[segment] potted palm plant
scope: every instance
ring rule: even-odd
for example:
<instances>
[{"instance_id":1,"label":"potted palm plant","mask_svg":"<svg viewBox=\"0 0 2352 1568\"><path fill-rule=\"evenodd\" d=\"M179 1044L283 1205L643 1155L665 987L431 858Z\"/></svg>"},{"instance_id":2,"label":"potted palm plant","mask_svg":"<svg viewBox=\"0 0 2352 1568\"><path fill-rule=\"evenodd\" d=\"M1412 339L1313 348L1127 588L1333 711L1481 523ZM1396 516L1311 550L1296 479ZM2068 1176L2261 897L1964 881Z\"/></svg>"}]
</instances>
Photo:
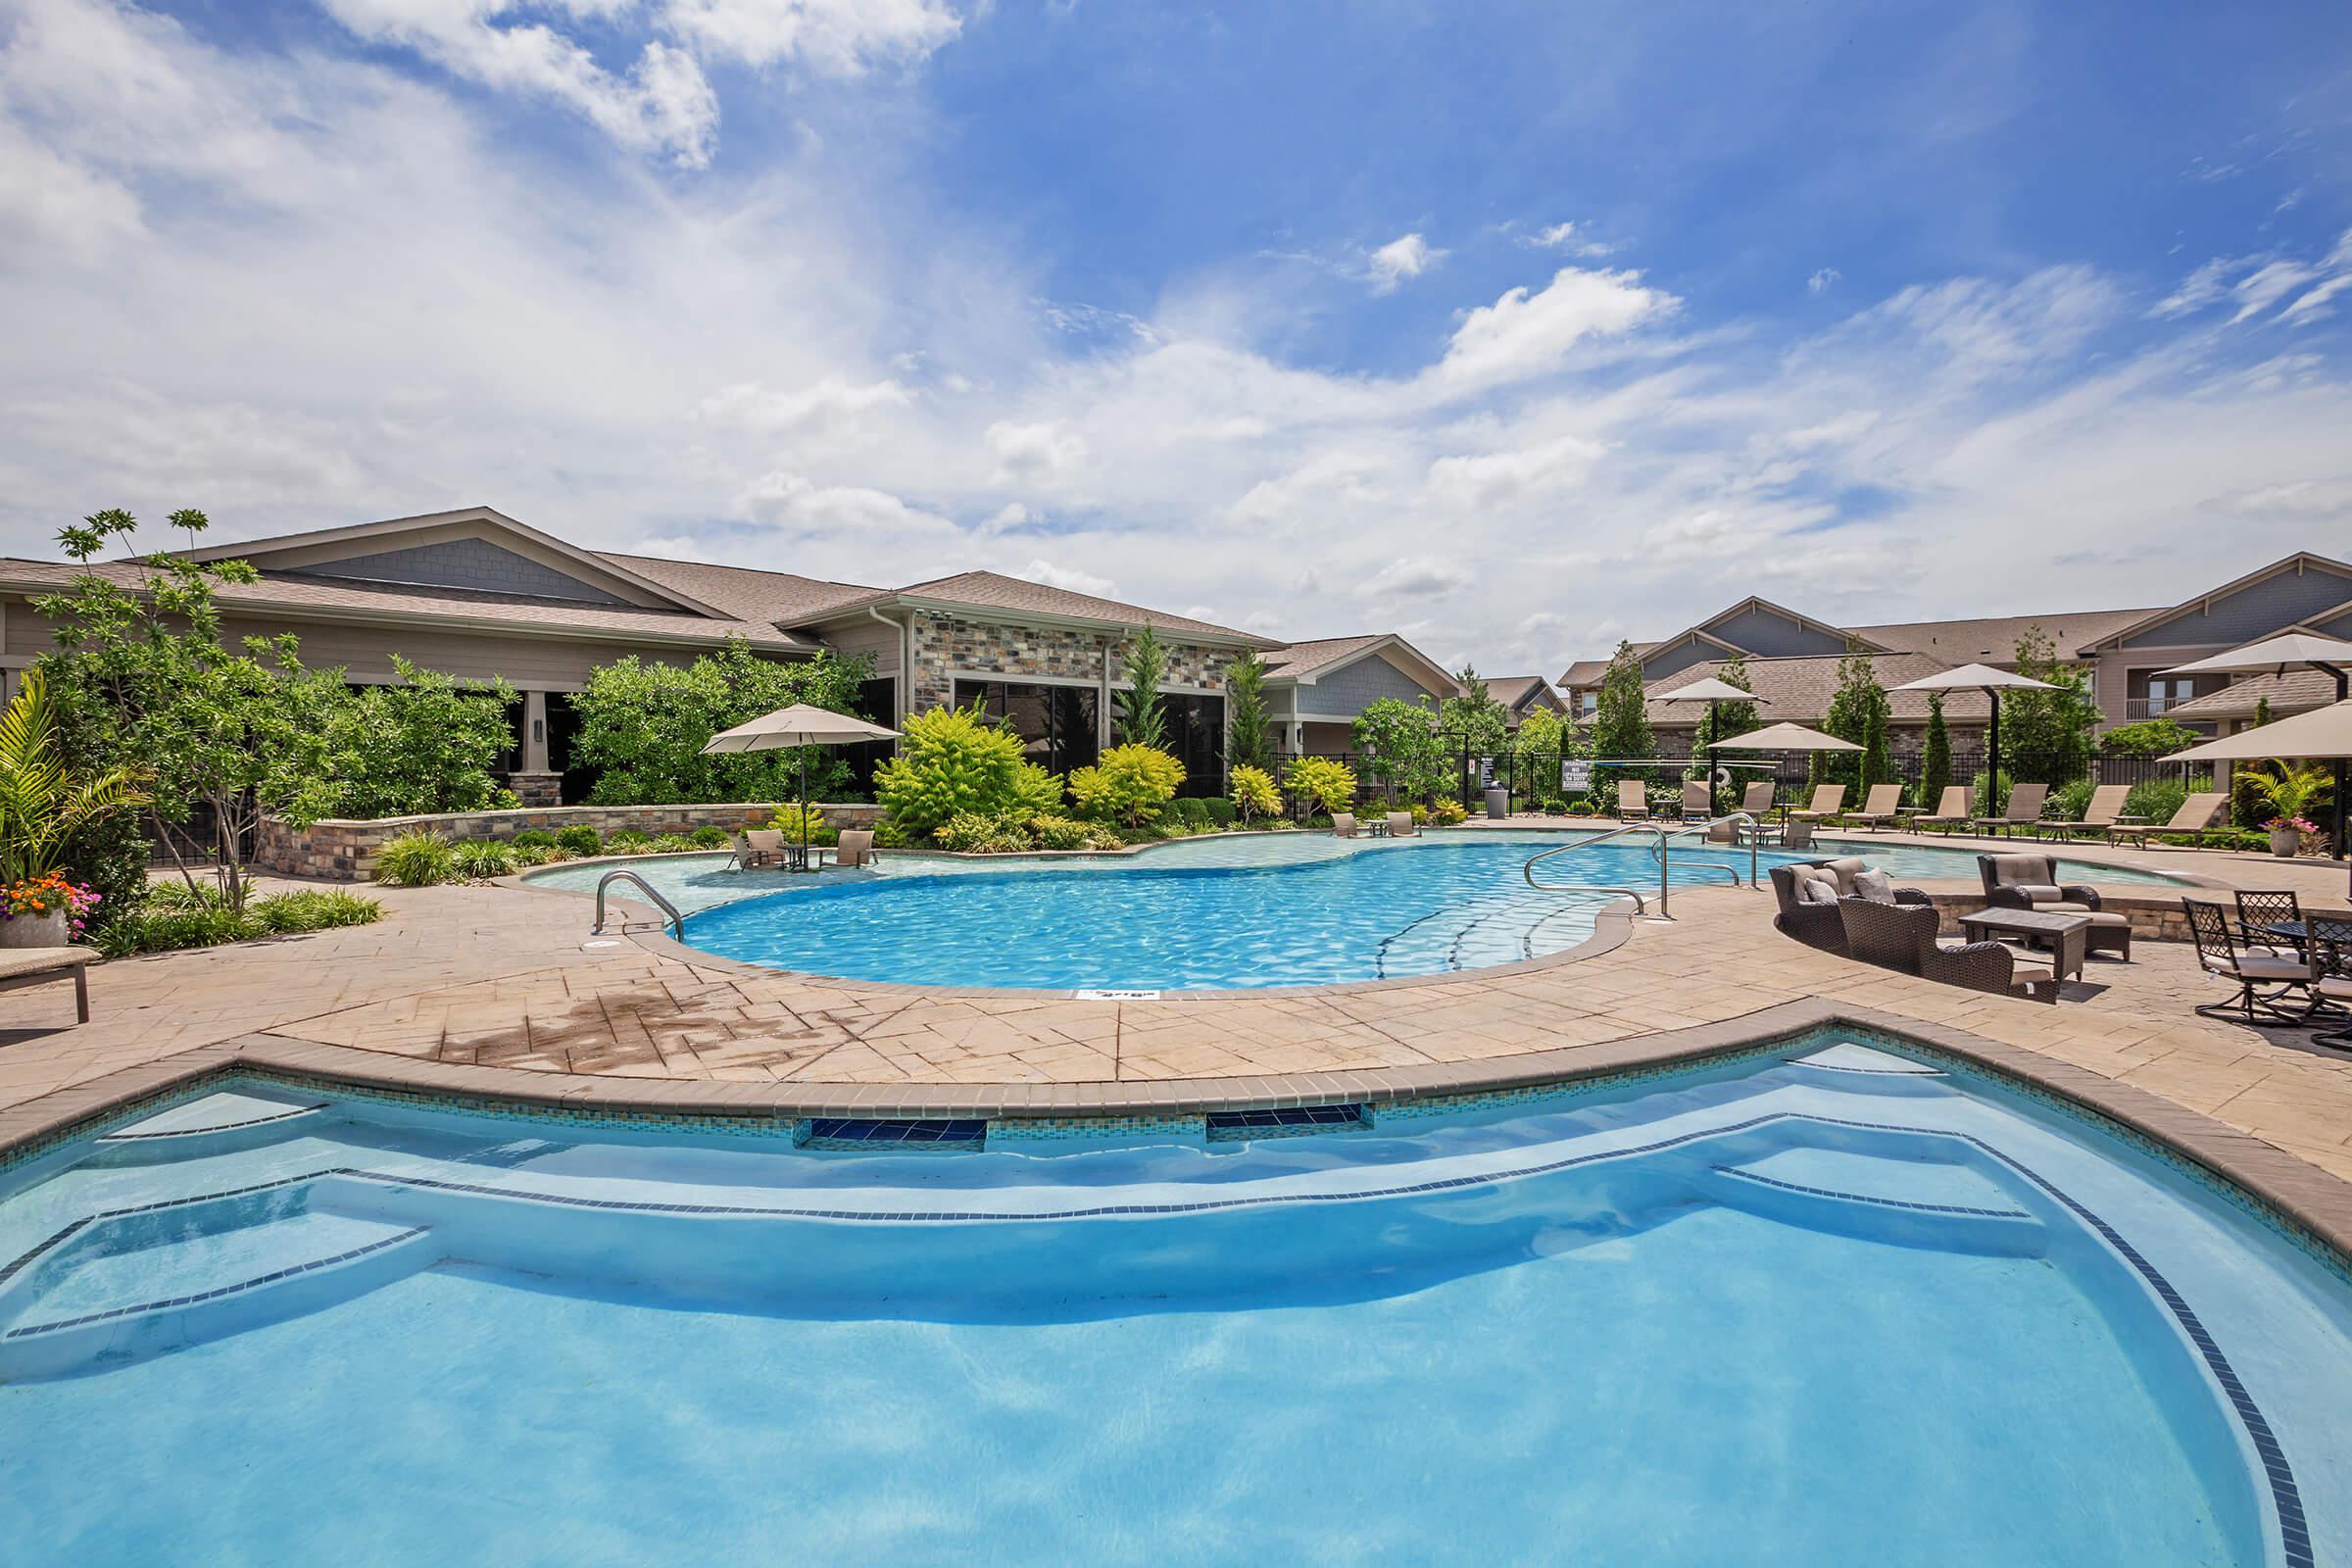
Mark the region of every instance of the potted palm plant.
<instances>
[{"instance_id":1,"label":"potted palm plant","mask_svg":"<svg viewBox=\"0 0 2352 1568\"><path fill-rule=\"evenodd\" d=\"M57 743L55 710L40 669L25 670L19 692L0 714L0 948L63 946L98 899L90 889L66 879L59 865L66 847L76 832L119 811L147 804L137 773L121 767L91 777L69 774Z\"/></svg>"},{"instance_id":2,"label":"potted palm plant","mask_svg":"<svg viewBox=\"0 0 2352 1568\"><path fill-rule=\"evenodd\" d=\"M2269 765L2274 772L2251 771L2245 776L2249 788L2267 805L2273 814L2263 824L2270 836L2273 855L2290 858L2298 855L2304 834L2317 830L2306 814L2329 793L2332 784L2328 775L2316 767L2296 769L2282 760L2274 760Z\"/></svg>"}]
</instances>

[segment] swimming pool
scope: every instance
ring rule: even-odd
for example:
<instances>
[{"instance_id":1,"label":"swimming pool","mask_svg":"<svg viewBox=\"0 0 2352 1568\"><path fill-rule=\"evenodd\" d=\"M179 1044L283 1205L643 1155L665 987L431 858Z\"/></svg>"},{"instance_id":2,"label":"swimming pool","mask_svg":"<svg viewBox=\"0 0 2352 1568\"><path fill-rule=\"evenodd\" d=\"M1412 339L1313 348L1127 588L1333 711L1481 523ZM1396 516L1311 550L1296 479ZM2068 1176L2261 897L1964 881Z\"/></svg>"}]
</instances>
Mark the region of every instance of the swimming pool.
<instances>
[{"instance_id":1,"label":"swimming pool","mask_svg":"<svg viewBox=\"0 0 2352 1568\"><path fill-rule=\"evenodd\" d=\"M0 1192L0 1444L12 1564L700 1563L761 1560L1195 1564L1238 1561L2146 1564L2344 1562L2352 1547L2352 1290L2340 1272L2181 1169L2042 1103L1883 1045L1827 1035L1714 1067L1481 1104L1369 1107L1344 1131L1229 1142L1189 1117L1095 1137L951 1136L966 1152L824 1153L791 1139L870 1129L647 1129L350 1099L288 1083L233 1082L46 1156Z\"/></svg>"},{"instance_id":2,"label":"swimming pool","mask_svg":"<svg viewBox=\"0 0 2352 1568\"><path fill-rule=\"evenodd\" d=\"M1527 887L1520 870L1532 854L1591 835L1479 829L1397 840L1346 841L1304 833L1187 840L1133 857L976 859L886 855L877 873L841 872L813 878L725 871L723 856L640 863L639 867L685 912L684 941L710 954L768 966L855 980L998 988L1132 990L1250 989L1410 977L1485 967L1561 953L1587 940L1610 896L1545 893ZM1545 878L1656 890L1657 866L1644 843L1618 842L1547 863ZM1825 847L1824 854L1861 853L1898 878L1976 878L1975 851L1877 845ZM1745 875L1747 852L1676 850L1675 884L1725 881L1691 862L1728 859ZM2105 883L2178 885L2155 873L2061 862L2064 875ZM577 866L533 874L533 884L587 891L610 866ZM1810 857L1765 855L1765 864Z\"/></svg>"}]
</instances>

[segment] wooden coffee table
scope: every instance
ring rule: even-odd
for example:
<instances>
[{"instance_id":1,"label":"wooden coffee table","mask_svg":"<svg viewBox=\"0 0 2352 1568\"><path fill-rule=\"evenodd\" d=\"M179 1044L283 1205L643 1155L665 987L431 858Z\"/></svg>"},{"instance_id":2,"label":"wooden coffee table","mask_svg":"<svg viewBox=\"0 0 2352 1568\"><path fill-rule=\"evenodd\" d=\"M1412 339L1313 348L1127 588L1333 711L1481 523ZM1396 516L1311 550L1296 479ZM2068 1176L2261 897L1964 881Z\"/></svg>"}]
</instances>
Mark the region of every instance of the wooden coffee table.
<instances>
[{"instance_id":1,"label":"wooden coffee table","mask_svg":"<svg viewBox=\"0 0 2352 1568\"><path fill-rule=\"evenodd\" d=\"M2038 939L2048 942L2054 976L2061 980L2070 977L2082 979L2091 919L2085 914L2003 907L1989 907L1960 916L1961 929L1968 940L2015 940L2031 944Z\"/></svg>"}]
</instances>

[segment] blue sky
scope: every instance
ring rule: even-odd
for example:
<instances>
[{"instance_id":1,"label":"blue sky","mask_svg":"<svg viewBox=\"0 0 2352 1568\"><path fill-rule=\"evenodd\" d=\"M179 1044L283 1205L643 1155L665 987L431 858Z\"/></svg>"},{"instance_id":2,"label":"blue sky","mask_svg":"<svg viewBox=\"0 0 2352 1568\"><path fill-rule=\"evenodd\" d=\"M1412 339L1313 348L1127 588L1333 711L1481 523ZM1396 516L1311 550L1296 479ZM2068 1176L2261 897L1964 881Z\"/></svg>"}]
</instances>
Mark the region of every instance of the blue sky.
<instances>
[{"instance_id":1,"label":"blue sky","mask_svg":"<svg viewBox=\"0 0 2352 1568\"><path fill-rule=\"evenodd\" d=\"M1287 634L1401 630L1436 656L1517 673L1676 629L1747 591L1848 619L2163 604L2300 546L2352 555L2352 14L2337 6L1960 6L964 4L957 0L354 0L263 7L0 0L0 309L21 327L0 376L0 549L43 555L58 521L103 506L206 508L232 538L482 502L579 540L892 583L981 564Z\"/></svg>"}]
</instances>

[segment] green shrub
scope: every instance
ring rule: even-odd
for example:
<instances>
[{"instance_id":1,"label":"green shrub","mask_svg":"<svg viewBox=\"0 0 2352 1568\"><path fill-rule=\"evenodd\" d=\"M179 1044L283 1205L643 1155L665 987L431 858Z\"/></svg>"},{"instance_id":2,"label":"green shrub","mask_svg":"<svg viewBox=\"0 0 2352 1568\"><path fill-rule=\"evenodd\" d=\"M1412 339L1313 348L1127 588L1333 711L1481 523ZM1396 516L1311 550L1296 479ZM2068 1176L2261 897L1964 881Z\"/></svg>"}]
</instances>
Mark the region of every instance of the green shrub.
<instances>
[{"instance_id":1,"label":"green shrub","mask_svg":"<svg viewBox=\"0 0 2352 1568\"><path fill-rule=\"evenodd\" d=\"M460 842L451 847L455 869L460 877L467 879L487 879L514 874L517 866L517 856L510 845L496 841L474 840Z\"/></svg>"},{"instance_id":2,"label":"green shrub","mask_svg":"<svg viewBox=\"0 0 2352 1568\"><path fill-rule=\"evenodd\" d=\"M1211 827L1219 829L1231 827L1237 819L1237 805L1231 798L1217 797L1201 802Z\"/></svg>"},{"instance_id":3,"label":"green shrub","mask_svg":"<svg viewBox=\"0 0 2352 1568\"><path fill-rule=\"evenodd\" d=\"M1281 809L1281 799L1271 776L1261 768L1248 765L1233 767L1229 778L1230 800L1228 804L1237 811L1242 821L1248 823L1260 816L1275 816Z\"/></svg>"},{"instance_id":4,"label":"green shrub","mask_svg":"<svg viewBox=\"0 0 2352 1568\"><path fill-rule=\"evenodd\" d=\"M901 849L913 847L913 843L900 824L893 818L887 815L877 820L874 829L874 846L878 848Z\"/></svg>"},{"instance_id":5,"label":"green shrub","mask_svg":"<svg viewBox=\"0 0 2352 1568\"><path fill-rule=\"evenodd\" d=\"M1426 820L1444 826L1458 825L1467 819L1468 811L1458 800L1445 799L1435 803L1429 808Z\"/></svg>"},{"instance_id":6,"label":"green shrub","mask_svg":"<svg viewBox=\"0 0 2352 1568\"><path fill-rule=\"evenodd\" d=\"M461 879L455 847L440 833L427 831L405 834L388 841L379 852L373 877L378 883L392 886L422 887Z\"/></svg>"},{"instance_id":7,"label":"green shrub","mask_svg":"<svg viewBox=\"0 0 2352 1568\"><path fill-rule=\"evenodd\" d=\"M564 850L551 845L516 845L509 843L516 864L521 867L536 866L565 859L570 858Z\"/></svg>"},{"instance_id":8,"label":"green shrub","mask_svg":"<svg viewBox=\"0 0 2352 1568\"><path fill-rule=\"evenodd\" d=\"M1211 825L1206 801L1195 798L1179 798L1168 803L1166 812L1188 829L1196 832L1204 831Z\"/></svg>"},{"instance_id":9,"label":"green shrub","mask_svg":"<svg viewBox=\"0 0 2352 1568\"><path fill-rule=\"evenodd\" d=\"M609 855L629 856L647 853L653 846L654 841L651 835L637 829L625 828L616 831L607 837L604 844L604 852Z\"/></svg>"},{"instance_id":10,"label":"green shrub","mask_svg":"<svg viewBox=\"0 0 2352 1568\"><path fill-rule=\"evenodd\" d=\"M795 792L804 765L813 793L831 799L856 781L841 756L818 747L712 755L702 750L712 735L798 702L844 714L856 712L862 683L872 674L872 660L820 654L811 660L783 662L760 657L743 640L731 640L724 648L682 666L629 656L595 669L570 702L579 726L572 745L573 765L598 774L590 798L598 805L711 803L770 800Z\"/></svg>"},{"instance_id":11,"label":"green shrub","mask_svg":"<svg viewBox=\"0 0 2352 1568\"><path fill-rule=\"evenodd\" d=\"M923 840L957 814L995 815L1017 808L1024 794L1043 794L1035 778L1026 774L1021 743L1016 736L984 722L976 710L939 708L906 719L900 753L875 771L876 796L905 834Z\"/></svg>"},{"instance_id":12,"label":"green shrub","mask_svg":"<svg viewBox=\"0 0 2352 1568\"><path fill-rule=\"evenodd\" d=\"M943 848L953 852L968 854L1021 854L1033 848L1030 832L1021 821L1010 817L974 812L959 812L934 831L934 839Z\"/></svg>"},{"instance_id":13,"label":"green shrub","mask_svg":"<svg viewBox=\"0 0 2352 1568\"><path fill-rule=\"evenodd\" d=\"M673 832L655 835L649 847L654 854L678 854L689 853L702 848L687 834Z\"/></svg>"},{"instance_id":14,"label":"green shrub","mask_svg":"<svg viewBox=\"0 0 2352 1568\"><path fill-rule=\"evenodd\" d=\"M1357 791L1357 777L1348 766L1333 760L1309 757L1293 760L1284 769L1284 787L1292 798L1326 815L1334 811L1346 811L1352 804Z\"/></svg>"},{"instance_id":15,"label":"green shrub","mask_svg":"<svg viewBox=\"0 0 2352 1568\"><path fill-rule=\"evenodd\" d=\"M802 808L797 801L772 808L773 816L767 826L784 834L787 843L796 844L803 842ZM840 831L827 822L820 807L812 803L807 808L807 843L813 845L837 845Z\"/></svg>"},{"instance_id":16,"label":"green shrub","mask_svg":"<svg viewBox=\"0 0 2352 1568\"><path fill-rule=\"evenodd\" d=\"M2137 816L2150 823L2161 824L2170 820L2185 803L2188 791L2184 783L2177 779L2152 779L2133 786L2127 798L2124 809L2126 814Z\"/></svg>"},{"instance_id":17,"label":"green shrub","mask_svg":"<svg viewBox=\"0 0 2352 1568\"><path fill-rule=\"evenodd\" d=\"M1102 753L1096 766L1073 769L1068 783L1081 814L1099 820L1117 820L1132 828L1153 820L1184 781L1184 766L1175 757L1151 746L1123 745Z\"/></svg>"},{"instance_id":18,"label":"green shrub","mask_svg":"<svg viewBox=\"0 0 2352 1568\"><path fill-rule=\"evenodd\" d=\"M559 841L555 834L547 830L533 828L517 832L508 841L515 850L545 849L557 847Z\"/></svg>"},{"instance_id":19,"label":"green shrub","mask_svg":"<svg viewBox=\"0 0 2352 1568\"><path fill-rule=\"evenodd\" d=\"M382 917L382 905L372 899L339 890L304 890L263 898L249 906L249 914L266 930L272 933L295 933L374 923Z\"/></svg>"},{"instance_id":20,"label":"green shrub","mask_svg":"<svg viewBox=\"0 0 2352 1568\"><path fill-rule=\"evenodd\" d=\"M1055 814L1041 814L1029 819L1028 828L1038 848L1056 851L1074 851L1086 848L1096 830L1085 823Z\"/></svg>"},{"instance_id":21,"label":"green shrub","mask_svg":"<svg viewBox=\"0 0 2352 1568\"><path fill-rule=\"evenodd\" d=\"M1015 773L1009 809L1018 815L1042 815L1058 814L1064 809L1066 802L1064 783L1061 777L1037 764L1024 762Z\"/></svg>"},{"instance_id":22,"label":"green shrub","mask_svg":"<svg viewBox=\"0 0 2352 1568\"><path fill-rule=\"evenodd\" d=\"M2088 805L2096 785L2092 779L2084 778L2053 789L2048 799L2046 814L2059 821L2080 821Z\"/></svg>"},{"instance_id":23,"label":"green shrub","mask_svg":"<svg viewBox=\"0 0 2352 1568\"><path fill-rule=\"evenodd\" d=\"M584 824L573 824L563 828L554 835L556 844L574 857L585 858L595 857L603 853L603 841L597 830Z\"/></svg>"},{"instance_id":24,"label":"green shrub","mask_svg":"<svg viewBox=\"0 0 2352 1568\"><path fill-rule=\"evenodd\" d=\"M695 828L687 838L695 848L710 850L726 847L729 836L724 829L714 825L708 824Z\"/></svg>"},{"instance_id":25,"label":"green shrub","mask_svg":"<svg viewBox=\"0 0 2352 1568\"><path fill-rule=\"evenodd\" d=\"M128 916L106 923L91 938L100 952L110 957L200 948L249 939L266 933L258 919L250 914L240 915L223 906L201 908L144 907Z\"/></svg>"}]
</instances>

